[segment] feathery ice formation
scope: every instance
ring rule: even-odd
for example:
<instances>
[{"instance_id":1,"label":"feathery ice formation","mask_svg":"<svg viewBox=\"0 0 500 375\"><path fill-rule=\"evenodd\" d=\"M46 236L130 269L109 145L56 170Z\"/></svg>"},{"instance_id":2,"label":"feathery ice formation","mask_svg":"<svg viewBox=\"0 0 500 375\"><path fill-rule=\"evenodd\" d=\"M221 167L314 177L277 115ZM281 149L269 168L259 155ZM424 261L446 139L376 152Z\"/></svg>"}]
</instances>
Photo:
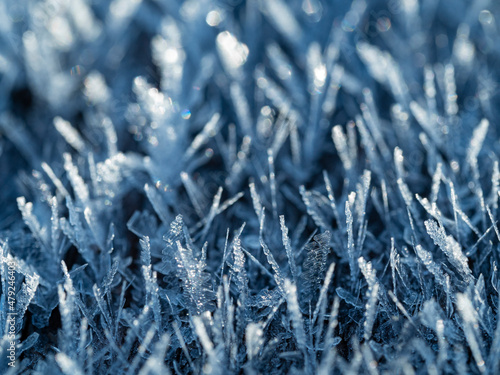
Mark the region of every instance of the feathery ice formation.
<instances>
[{"instance_id":1,"label":"feathery ice formation","mask_svg":"<svg viewBox=\"0 0 500 375\"><path fill-rule=\"evenodd\" d=\"M496 1L434 0L247 0L22 0L0 2L0 373L9 374L341 374L497 374L500 370L499 268L500 256L499 204L500 101L497 83L500 79L500 8Z\"/></svg>"}]
</instances>

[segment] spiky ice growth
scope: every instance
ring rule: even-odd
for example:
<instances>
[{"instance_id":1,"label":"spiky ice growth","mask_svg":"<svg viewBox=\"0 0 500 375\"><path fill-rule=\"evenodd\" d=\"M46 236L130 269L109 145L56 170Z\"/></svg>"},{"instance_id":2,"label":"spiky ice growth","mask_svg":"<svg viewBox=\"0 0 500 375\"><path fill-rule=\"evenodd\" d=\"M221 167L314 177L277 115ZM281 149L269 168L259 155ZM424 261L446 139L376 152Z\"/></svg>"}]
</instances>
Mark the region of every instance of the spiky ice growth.
<instances>
[{"instance_id":1,"label":"spiky ice growth","mask_svg":"<svg viewBox=\"0 0 500 375\"><path fill-rule=\"evenodd\" d=\"M495 1L398 0L376 1L276 0L221 1L113 0L21 0L0 3L0 365L2 374L321 374L495 374L500 371L499 266L499 97L496 82L500 80L499 7ZM15 340L15 368L8 357L11 340ZM8 312L16 313L13 337Z\"/></svg>"}]
</instances>

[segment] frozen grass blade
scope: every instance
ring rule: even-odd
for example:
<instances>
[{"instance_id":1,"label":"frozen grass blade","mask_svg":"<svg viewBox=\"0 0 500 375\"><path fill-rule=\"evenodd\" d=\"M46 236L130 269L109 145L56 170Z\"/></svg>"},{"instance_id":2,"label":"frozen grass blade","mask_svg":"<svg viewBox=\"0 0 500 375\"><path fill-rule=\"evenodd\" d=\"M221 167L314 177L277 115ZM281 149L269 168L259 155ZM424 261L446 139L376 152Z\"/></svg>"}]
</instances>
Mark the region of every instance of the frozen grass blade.
<instances>
[{"instance_id":1,"label":"frozen grass blade","mask_svg":"<svg viewBox=\"0 0 500 375\"><path fill-rule=\"evenodd\" d=\"M414 248L417 254L423 264L434 276L437 282L441 284L445 289L447 284L446 277L439 265L435 263L430 253L424 249L423 249L421 245L418 245Z\"/></svg>"},{"instance_id":2,"label":"frozen grass blade","mask_svg":"<svg viewBox=\"0 0 500 375\"><path fill-rule=\"evenodd\" d=\"M270 185L271 193L271 197L273 213L273 217L277 217L277 192L276 181L274 163L274 158L272 150L268 150L268 157L269 173Z\"/></svg>"},{"instance_id":3,"label":"frozen grass blade","mask_svg":"<svg viewBox=\"0 0 500 375\"><path fill-rule=\"evenodd\" d=\"M458 310L463 320L463 329L471 350L478 369L482 373L486 372L485 363L479 343L480 337L477 327L478 325L477 313L475 311L469 298L464 294L459 293L457 296L457 304Z\"/></svg>"},{"instance_id":4,"label":"frozen grass blade","mask_svg":"<svg viewBox=\"0 0 500 375\"><path fill-rule=\"evenodd\" d=\"M300 186L299 190L303 201L305 205L308 214L314 221L317 226L326 230L330 228L330 227L325 220L319 210L316 203L313 199L313 194L309 191L305 190L305 186Z\"/></svg>"},{"instance_id":5,"label":"frozen grass blade","mask_svg":"<svg viewBox=\"0 0 500 375\"><path fill-rule=\"evenodd\" d=\"M260 4L265 14L276 29L292 44L298 43L302 36L302 31L300 26L291 10L286 3L281 0L272 0L270 1L261 1Z\"/></svg>"},{"instance_id":6,"label":"frozen grass blade","mask_svg":"<svg viewBox=\"0 0 500 375\"><path fill-rule=\"evenodd\" d=\"M294 252L293 252L288 234L289 231L285 223L285 219L284 215L280 215L280 224L282 235L282 241L286 251L292 277L294 282L296 283L298 275L296 267L295 258Z\"/></svg>"},{"instance_id":7,"label":"frozen grass blade","mask_svg":"<svg viewBox=\"0 0 500 375\"><path fill-rule=\"evenodd\" d=\"M335 267L335 263L331 263L328 269L322 286L320 292L318 300L316 304L316 307L313 314L313 318L312 321L316 322L318 315L320 311L323 311L323 316L324 314L324 308L326 307L326 303L325 305L326 300L327 292L331 282L333 275Z\"/></svg>"},{"instance_id":8,"label":"frozen grass blade","mask_svg":"<svg viewBox=\"0 0 500 375\"><path fill-rule=\"evenodd\" d=\"M337 125L332 128L332 138L337 151L346 171L351 170L353 163L350 157L348 150L347 138L344 133L341 126Z\"/></svg>"},{"instance_id":9,"label":"frozen grass blade","mask_svg":"<svg viewBox=\"0 0 500 375\"><path fill-rule=\"evenodd\" d=\"M65 279L64 285L59 285L58 290L59 302L61 306L61 319L64 335L64 339L62 349L67 353L71 353L74 349L76 331L75 330L76 321L75 310L75 303L76 293L74 289L73 284L67 269L66 264L62 261L62 267Z\"/></svg>"},{"instance_id":10,"label":"frozen grass blade","mask_svg":"<svg viewBox=\"0 0 500 375\"><path fill-rule=\"evenodd\" d=\"M354 243L353 230L353 218L350 206L350 202L346 201L345 206L345 211L347 231L348 240L347 241L347 251L349 259L351 279L353 282L357 277L358 271L358 267L356 259L357 259L357 255L355 251Z\"/></svg>"},{"instance_id":11,"label":"frozen grass blade","mask_svg":"<svg viewBox=\"0 0 500 375\"><path fill-rule=\"evenodd\" d=\"M297 296L297 290L296 286L287 279L284 282L284 287L286 291L286 296L288 312L291 320L298 346L298 349L302 352L305 362L304 368L307 373L312 370L309 366L309 356L307 348L307 338L306 333L304 327L304 322L302 314L300 311Z\"/></svg>"},{"instance_id":12,"label":"frozen grass blade","mask_svg":"<svg viewBox=\"0 0 500 375\"><path fill-rule=\"evenodd\" d=\"M187 159L191 158L195 153L198 150L205 144L209 141L210 138L215 136L221 125L220 118L220 113L215 113L207 123L199 134L196 135L191 144L184 155L184 158Z\"/></svg>"},{"instance_id":13,"label":"frozen grass blade","mask_svg":"<svg viewBox=\"0 0 500 375\"><path fill-rule=\"evenodd\" d=\"M447 236L444 228L440 226L433 220L425 220L425 226L429 235L433 240L435 244L439 246L446 255L451 263L457 268L467 283L469 283L474 280L472 273L468 265L468 260L462 252L461 248L457 241L451 236Z\"/></svg>"},{"instance_id":14,"label":"frozen grass blade","mask_svg":"<svg viewBox=\"0 0 500 375\"><path fill-rule=\"evenodd\" d=\"M60 117L56 117L54 120L54 125L57 130L63 137L67 143L71 145L74 149L80 153L83 153L85 150L85 144L79 133L77 131L69 122L64 120Z\"/></svg>"},{"instance_id":15,"label":"frozen grass blade","mask_svg":"<svg viewBox=\"0 0 500 375\"><path fill-rule=\"evenodd\" d=\"M284 295L286 290L284 284L285 280L281 272L281 270L269 248L265 242L263 236L265 217L264 210L262 210L260 217L259 241L262 248L269 264L270 264L274 272L273 277L281 293Z\"/></svg>"},{"instance_id":16,"label":"frozen grass blade","mask_svg":"<svg viewBox=\"0 0 500 375\"><path fill-rule=\"evenodd\" d=\"M192 203L197 213L200 218L204 217L204 212L203 206L205 205L203 196L196 184L190 176L185 172L181 172L181 179L187 192Z\"/></svg>"}]
</instances>

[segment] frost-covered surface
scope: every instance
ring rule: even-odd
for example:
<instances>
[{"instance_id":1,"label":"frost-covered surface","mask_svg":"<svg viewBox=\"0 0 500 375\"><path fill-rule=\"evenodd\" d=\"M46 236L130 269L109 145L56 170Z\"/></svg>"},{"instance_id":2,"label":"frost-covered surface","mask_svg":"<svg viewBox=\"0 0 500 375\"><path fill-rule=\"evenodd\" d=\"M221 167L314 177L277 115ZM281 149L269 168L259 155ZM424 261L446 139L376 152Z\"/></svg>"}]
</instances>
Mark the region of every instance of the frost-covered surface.
<instances>
[{"instance_id":1,"label":"frost-covered surface","mask_svg":"<svg viewBox=\"0 0 500 375\"><path fill-rule=\"evenodd\" d=\"M433 0L344 1L302 0L187 0L21 0L0 2L0 243L1 267L0 328L0 373L67 374L260 374L496 373L500 372L499 265L500 258L499 151L500 8L497 1ZM16 367L10 368L7 353L10 342L7 312L16 312ZM10 277L14 277L15 305L8 299Z\"/></svg>"}]
</instances>

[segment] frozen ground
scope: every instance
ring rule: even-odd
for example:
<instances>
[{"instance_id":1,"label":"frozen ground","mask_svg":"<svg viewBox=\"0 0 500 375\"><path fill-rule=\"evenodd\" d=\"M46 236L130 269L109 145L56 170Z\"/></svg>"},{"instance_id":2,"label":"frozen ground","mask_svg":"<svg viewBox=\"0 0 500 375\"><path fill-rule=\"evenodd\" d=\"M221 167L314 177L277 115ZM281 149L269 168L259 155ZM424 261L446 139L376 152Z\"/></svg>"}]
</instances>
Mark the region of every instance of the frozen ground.
<instances>
[{"instance_id":1,"label":"frozen ground","mask_svg":"<svg viewBox=\"0 0 500 375\"><path fill-rule=\"evenodd\" d=\"M500 58L499 3L493 0L353 0L110 0L0 0L0 373L6 374L359 374L496 374L500 372L499 267L500 256L499 203Z\"/></svg>"}]
</instances>

